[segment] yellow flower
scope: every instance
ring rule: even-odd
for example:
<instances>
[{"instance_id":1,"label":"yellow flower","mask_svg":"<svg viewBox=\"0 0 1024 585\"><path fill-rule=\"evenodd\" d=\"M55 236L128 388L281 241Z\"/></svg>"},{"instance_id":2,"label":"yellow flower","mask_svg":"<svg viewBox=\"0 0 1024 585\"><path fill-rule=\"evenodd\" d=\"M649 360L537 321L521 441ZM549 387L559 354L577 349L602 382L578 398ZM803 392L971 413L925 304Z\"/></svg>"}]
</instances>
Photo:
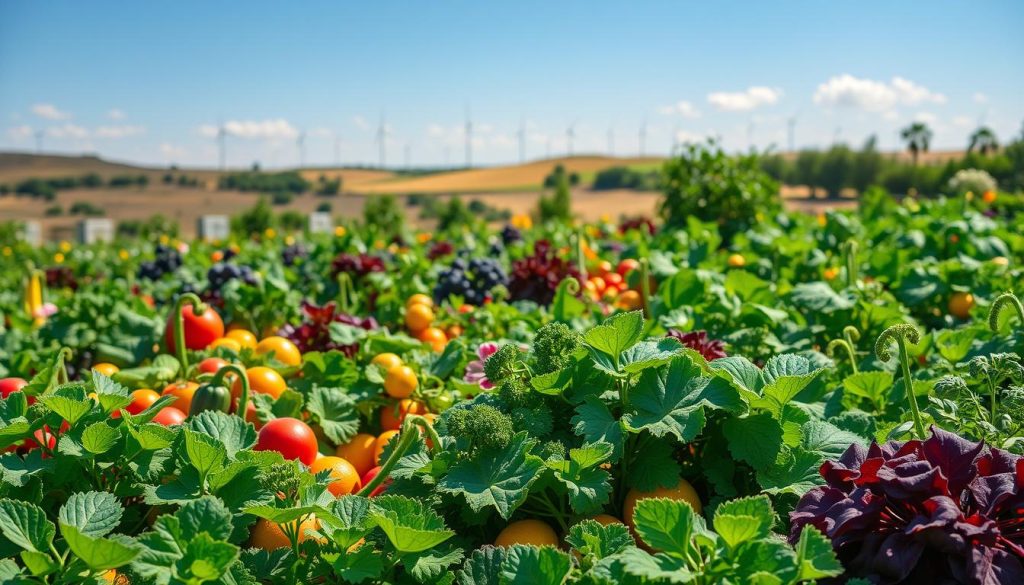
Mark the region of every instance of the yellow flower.
<instances>
[{"instance_id":1,"label":"yellow flower","mask_svg":"<svg viewBox=\"0 0 1024 585\"><path fill-rule=\"evenodd\" d=\"M273 239L276 235L276 231L272 228L267 228L264 232L264 236L269 239Z\"/></svg>"},{"instance_id":2,"label":"yellow flower","mask_svg":"<svg viewBox=\"0 0 1024 585\"><path fill-rule=\"evenodd\" d=\"M965 194L965 199L968 201L972 201L974 197L974 195L972 191L967 191Z\"/></svg>"},{"instance_id":3,"label":"yellow flower","mask_svg":"<svg viewBox=\"0 0 1024 585\"><path fill-rule=\"evenodd\" d=\"M600 217L600 221L604 223L608 223L611 222L611 218L610 214L606 213L603 213Z\"/></svg>"},{"instance_id":4,"label":"yellow flower","mask_svg":"<svg viewBox=\"0 0 1024 585\"><path fill-rule=\"evenodd\" d=\"M128 251L125 249L121 249L118 254L119 258L122 260L127 260L130 256Z\"/></svg>"},{"instance_id":5,"label":"yellow flower","mask_svg":"<svg viewBox=\"0 0 1024 585\"><path fill-rule=\"evenodd\" d=\"M3 249L3 255L6 256L11 256L13 252L12 248L9 246L5 246Z\"/></svg>"},{"instance_id":6,"label":"yellow flower","mask_svg":"<svg viewBox=\"0 0 1024 585\"><path fill-rule=\"evenodd\" d=\"M285 244L290 246L294 244L295 243L295 239L294 237L289 235L285 239Z\"/></svg>"},{"instance_id":7,"label":"yellow flower","mask_svg":"<svg viewBox=\"0 0 1024 585\"><path fill-rule=\"evenodd\" d=\"M384 249L386 245L384 241L379 239L375 241L374 240L373 247L379 250Z\"/></svg>"},{"instance_id":8,"label":"yellow flower","mask_svg":"<svg viewBox=\"0 0 1024 585\"><path fill-rule=\"evenodd\" d=\"M825 227L827 224L828 219L827 218L826 214L820 212L817 216L817 222L820 227Z\"/></svg>"},{"instance_id":9,"label":"yellow flower","mask_svg":"<svg viewBox=\"0 0 1024 585\"><path fill-rule=\"evenodd\" d=\"M388 246L388 251L393 254L397 253L399 249L398 245L395 243L393 243Z\"/></svg>"},{"instance_id":10,"label":"yellow flower","mask_svg":"<svg viewBox=\"0 0 1024 585\"><path fill-rule=\"evenodd\" d=\"M170 239L166 234L162 234L159 238L159 242L164 245L166 245L169 243Z\"/></svg>"},{"instance_id":11,"label":"yellow flower","mask_svg":"<svg viewBox=\"0 0 1024 585\"><path fill-rule=\"evenodd\" d=\"M63 263L63 262L65 258L64 254L59 252L54 255L54 261L57 263Z\"/></svg>"},{"instance_id":12,"label":"yellow flower","mask_svg":"<svg viewBox=\"0 0 1024 585\"><path fill-rule=\"evenodd\" d=\"M532 220L530 216L526 214L515 214L511 219L511 224L518 229L530 229L533 225Z\"/></svg>"},{"instance_id":13,"label":"yellow flower","mask_svg":"<svg viewBox=\"0 0 1024 585\"><path fill-rule=\"evenodd\" d=\"M336 226L334 229L334 235L337 237L343 237L347 232L346 228L343 226Z\"/></svg>"},{"instance_id":14,"label":"yellow flower","mask_svg":"<svg viewBox=\"0 0 1024 585\"><path fill-rule=\"evenodd\" d=\"M65 253L70 251L72 247L70 243L66 241L62 241L59 246L60 250Z\"/></svg>"},{"instance_id":15,"label":"yellow flower","mask_svg":"<svg viewBox=\"0 0 1024 585\"><path fill-rule=\"evenodd\" d=\"M429 232L422 232L417 234L417 240L420 244L424 244L428 242L433 238L433 234Z\"/></svg>"}]
</instances>

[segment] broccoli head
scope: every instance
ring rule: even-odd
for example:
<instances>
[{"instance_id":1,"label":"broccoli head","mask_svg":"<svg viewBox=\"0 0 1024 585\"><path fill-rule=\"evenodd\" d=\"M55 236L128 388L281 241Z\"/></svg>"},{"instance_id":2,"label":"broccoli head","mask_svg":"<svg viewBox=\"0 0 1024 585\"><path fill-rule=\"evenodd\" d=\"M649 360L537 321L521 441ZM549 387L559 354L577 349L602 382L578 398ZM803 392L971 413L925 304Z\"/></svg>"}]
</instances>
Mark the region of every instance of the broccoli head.
<instances>
[{"instance_id":1,"label":"broccoli head","mask_svg":"<svg viewBox=\"0 0 1024 585\"><path fill-rule=\"evenodd\" d=\"M545 374L562 369L571 362L572 355L581 345L581 335L562 322L552 322L540 328L535 336L533 349L536 362L535 374Z\"/></svg>"},{"instance_id":2,"label":"broccoli head","mask_svg":"<svg viewBox=\"0 0 1024 585\"><path fill-rule=\"evenodd\" d=\"M504 381L498 388L497 395L503 405L509 409L528 405L531 401L532 395L532 391L528 384L520 378L516 377L512 377Z\"/></svg>"},{"instance_id":3,"label":"broccoli head","mask_svg":"<svg viewBox=\"0 0 1024 585\"><path fill-rule=\"evenodd\" d=\"M466 443L472 448L494 448L499 449L508 446L514 434L513 425L509 417L493 406L487 405L476 405L466 408L460 408L450 409L446 414L445 424L449 434L458 440Z\"/></svg>"},{"instance_id":4,"label":"broccoli head","mask_svg":"<svg viewBox=\"0 0 1024 585\"><path fill-rule=\"evenodd\" d=\"M553 429L553 416L550 408L542 403L529 407L518 407L512 410L509 416L515 430L525 430L531 437L543 438L550 434Z\"/></svg>"},{"instance_id":5,"label":"broccoli head","mask_svg":"<svg viewBox=\"0 0 1024 585\"><path fill-rule=\"evenodd\" d=\"M484 372L488 380L497 385L514 375L521 357L521 353L517 346L513 344L506 344L500 348L484 362Z\"/></svg>"},{"instance_id":6,"label":"broccoli head","mask_svg":"<svg viewBox=\"0 0 1024 585\"><path fill-rule=\"evenodd\" d=\"M556 440L552 440L544 443L537 448L537 454L542 458L546 460L553 459L564 459L567 454L567 450L565 446L562 442Z\"/></svg>"}]
</instances>

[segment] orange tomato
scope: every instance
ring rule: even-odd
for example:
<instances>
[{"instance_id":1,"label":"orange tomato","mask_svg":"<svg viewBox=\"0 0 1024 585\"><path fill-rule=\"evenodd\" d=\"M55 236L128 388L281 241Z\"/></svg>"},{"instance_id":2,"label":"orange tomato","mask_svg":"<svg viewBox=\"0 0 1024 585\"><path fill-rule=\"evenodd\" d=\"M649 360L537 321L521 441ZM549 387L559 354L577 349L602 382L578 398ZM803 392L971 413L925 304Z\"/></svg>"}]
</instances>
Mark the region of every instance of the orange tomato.
<instances>
[{"instance_id":1,"label":"orange tomato","mask_svg":"<svg viewBox=\"0 0 1024 585\"><path fill-rule=\"evenodd\" d=\"M236 340L226 336L214 340L208 348L212 349L220 347L224 347L236 353L240 352L242 347L240 343Z\"/></svg>"},{"instance_id":2,"label":"orange tomato","mask_svg":"<svg viewBox=\"0 0 1024 585\"><path fill-rule=\"evenodd\" d=\"M131 402L126 406L122 408L133 415L137 415L148 408L160 398L160 394L151 389L142 388L134 391L130 393ZM120 411L116 410L110 414L112 418L120 418Z\"/></svg>"},{"instance_id":3,"label":"orange tomato","mask_svg":"<svg viewBox=\"0 0 1024 585\"><path fill-rule=\"evenodd\" d=\"M217 263L223 260L224 254L222 250L216 250L210 254L210 258L212 262Z\"/></svg>"},{"instance_id":4,"label":"orange tomato","mask_svg":"<svg viewBox=\"0 0 1024 585\"><path fill-rule=\"evenodd\" d=\"M839 272L838 268L832 267L827 267L823 272L824 279L829 281L834 280L838 276Z\"/></svg>"},{"instance_id":5,"label":"orange tomato","mask_svg":"<svg viewBox=\"0 0 1024 585\"><path fill-rule=\"evenodd\" d=\"M377 438L367 433L360 433L356 435L347 443L337 446L335 455L349 461L357 471L361 477L375 465L374 450L375 443Z\"/></svg>"},{"instance_id":6,"label":"orange tomato","mask_svg":"<svg viewBox=\"0 0 1024 585\"><path fill-rule=\"evenodd\" d=\"M243 348L256 349L258 342L256 336L250 331L243 329L230 329L224 336L235 341Z\"/></svg>"},{"instance_id":7,"label":"orange tomato","mask_svg":"<svg viewBox=\"0 0 1024 585\"><path fill-rule=\"evenodd\" d=\"M371 361L371 363L380 366L386 371L391 368L403 364L402 360L398 355L388 352L387 352L376 355Z\"/></svg>"},{"instance_id":8,"label":"orange tomato","mask_svg":"<svg viewBox=\"0 0 1024 585\"><path fill-rule=\"evenodd\" d=\"M384 388L387 394L393 398L401 399L409 397L418 387L418 380L414 371L406 365L400 365L388 369L385 377Z\"/></svg>"},{"instance_id":9,"label":"orange tomato","mask_svg":"<svg viewBox=\"0 0 1024 585\"><path fill-rule=\"evenodd\" d=\"M598 514L589 518L589 519L595 521L604 526L607 526L613 524L624 524L621 520L611 515L607 514Z\"/></svg>"},{"instance_id":10,"label":"orange tomato","mask_svg":"<svg viewBox=\"0 0 1024 585\"><path fill-rule=\"evenodd\" d=\"M110 363L102 362L104 363L98 363L93 365L91 369L100 373L109 378L121 370L115 365Z\"/></svg>"},{"instance_id":11,"label":"orange tomato","mask_svg":"<svg viewBox=\"0 0 1024 585\"><path fill-rule=\"evenodd\" d=\"M247 377L250 385L250 392L266 394L277 400L287 387L285 380L276 370L269 367L263 366L256 366L246 370ZM232 396L236 401L241 395L241 381L236 379L232 386Z\"/></svg>"},{"instance_id":12,"label":"orange tomato","mask_svg":"<svg viewBox=\"0 0 1024 585\"><path fill-rule=\"evenodd\" d=\"M442 351L447 343L448 339L444 331L436 327L429 327L417 333L416 337L420 340L431 345L432 349L436 352Z\"/></svg>"},{"instance_id":13,"label":"orange tomato","mask_svg":"<svg viewBox=\"0 0 1024 585\"><path fill-rule=\"evenodd\" d=\"M375 465L381 465L381 456L386 445L400 433L396 430L386 430L381 433L374 442L373 457Z\"/></svg>"},{"instance_id":14,"label":"orange tomato","mask_svg":"<svg viewBox=\"0 0 1024 585\"><path fill-rule=\"evenodd\" d=\"M292 545L280 525L261 518L252 528L250 542L251 546L269 551L282 548L288 548ZM311 515L298 525L298 539L300 543L310 537L306 533L306 529L316 529L320 526L315 516Z\"/></svg>"},{"instance_id":15,"label":"orange tomato","mask_svg":"<svg viewBox=\"0 0 1024 585\"><path fill-rule=\"evenodd\" d=\"M423 403L410 399L404 399L397 402L383 406L380 410L380 418L381 428L385 430L398 430L401 426L408 414L422 414L426 412L426 408Z\"/></svg>"},{"instance_id":16,"label":"orange tomato","mask_svg":"<svg viewBox=\"0 0 1024 585\"><path fill-rule=\"evenodd\" d=\"M328 485L329 491L337 497L343 495L353 493L361 488L360 477L355 467L348 461L343 458L335 456L322 456L314 461L309 470L315 474L326 470L330 470L330 477L333 481Z\"/></svg>"},{"instance_id":17,"label":"orange tomato","mask_svg":"<svg viewBox=\"0 0 1024 585\"><path fill-rule=\"evenodd\" d=\"M607 287L605 280L599 276L594 276L589 279L589 282L593 284L594 289L598 294L602 294Z\"/></svg>"},{"instance_id":18,"label":"orange tomato","mask_svg":"<svg viewBox=\"0 0 1024 585\"><path fill-rule=\"evenodd\" d=\"M405 323L408 330L413 333L417 333L429 327L434 320L435 316L431 307L421 304L416 304L408 307L405 317Z\"/></svg>"},{"instance_id":19,"label":"orange tomato","mask_svg":"<svg viewBox=\"0 0 1024 585\"><path fill-rule=\"evenodd\" d=\"M966 292L958 291L952 294L948 302L948 312L959 319L963 320L968 318L970 313L971 308L975 305L975 300L972 294Z\"/></svg>"},{"instance_id":20,"label":"orange tomato","mask_svg":"<svg viewBox=\"0 0 1024 585\"><path fill-rule=\"evenodd\" d=\"M649 498L666 498L674 500L681 500L689 503L697 514L701 514L702 506L699 497L692 485L685 479L680 478L676 486L668 488L658 488L645 492L633 489L627 493L623 509L624 522L632 529L634 529L633 515L638 501Z\"/></svg>"},{"instance_id":21,"label":"orange tomato","mask_svg":"<svg viewBox=\"0 0 1024 585\"><path fill-rule=\"evenodd\" d=\"M406 308L409 308L415 305L424 305L429 308L433 308L433 300L429 295L418 293L410 296L406 302Z\"/></svg>"},{"instance_id":22,"label":"orange tomato","mask_svg":"<svg viewBox=\"0 0 1024 585\"><path fill-rule=\"evenodd\" d=\"M989 190L984 192L982 197L983 201L987 204L993 204L996 200L997 196L996 192L992 190Z\"/></svg>"},{"instance_id":23,"label":"orange tomato","mask_svg":"<svg viewBox=\"0 0 1024 585\"><path fill-rule=\"evenodd\" d=\"M261 340L256 346L255 350L258 355L267 355L273 353L273 358L279 362L289 366L297 366L301 364L301 354L296 345L286 338L278 336L269 336Z\"/></svg>"},{"instance_id":24,"label":"orange tomato","mask_svg":"<svg viewBox=\"0 0 1024 585\"><path fill-rule=\"evenodd\" d=\"M463 331L463 327L457 324L452 324L447 327L444 331L448 339L453 339L462 335Z\"/></svg>"},{"instance_id":25,"label":"orange tomato","mask_svg":"<svg viewBox=\"0 0 1024 585\"><path fill-rule=\"evenodd\" d=\"M623 282L623 277L615 272L611 272L603 277L608 287L614 287L618 288Z\"/></svg>"},{"instance_id":26,"label":"orange tomato","mask_svg":"<svg viewBox=\"0 0 1024 585\"><path fill-rule=\"evenodd\" d=\"M746 265L746 261L743 255L736 253L729 255L727 260L728 266L734 268L738 268L742 267Z\"/></svg>"},{"instance_id":27,"label":"orange tomato","mask_svg":"<svg viewBox=\"0 0 1024 585\"><path fill-rule=\"evenodd\" d=\"M517 544L541 546L547 545L558 546L559 540L556 532L545 522L534 519L527 519L510 523L499 533L494 542L495 546L507 547Z\"/></svg>"},{"instance_id":28,"label":"orange tomato","mask_svg":"<svg viewBox=\"0 0 1024 585\"><path fill-rule=\"evenodd\" d=\"M620 293L615 304L620 308L627 311L637 310L642 308L642 299L640 293L634 290L625 290Z\"/></svg>"},{"instance_id":29,"label":"orange tomato","mask_svg":"<svg viewBox=\"0 0 1024 585\"><path fill-rule=\"evenodd\" d=\"M184 412L190 412L191 399L198 388L198 384L194 382L176 382L165 387L162 392L162 395L168 395L173 396L177 399L170 405Z\"/></svg>"},{"instance_id":30,"label":"orange tomato","mask_svg":"<svg viewBox=\"0 0 1024 585\"><path fill-rule=\"evenodd\" d=\"M609 274L612 270L612 264L607 261L601 261L596 264L596 271L603 277Z\"/></svg>"}]
</instances>

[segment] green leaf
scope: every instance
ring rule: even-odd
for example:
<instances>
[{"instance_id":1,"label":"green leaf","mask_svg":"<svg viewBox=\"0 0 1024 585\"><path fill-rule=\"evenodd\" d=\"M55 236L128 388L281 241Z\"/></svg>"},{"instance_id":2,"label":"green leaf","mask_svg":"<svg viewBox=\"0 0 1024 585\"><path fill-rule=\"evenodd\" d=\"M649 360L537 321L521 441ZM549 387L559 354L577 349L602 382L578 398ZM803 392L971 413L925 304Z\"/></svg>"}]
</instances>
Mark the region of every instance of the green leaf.
<instances>
[{"instance_id":1,"label":"green leaf","mask_svg":"<svg viewBox=\"0 0 1024 585\"><path fill-rule=\"evenodd\" d=\"M822 370L813 368L810 361L806 357L788 354L771 357L764 367L763 374L766 383L762 390L762 398L751 403L753 407L765 409L779 417L783 407L812 382Z\"/></svg>"},{"instance_id":2,"label":"green leaf","mask_svg":"<svg viewBox=\"0 0 1024 585\"><path fill-rule=\"evenodd\" d=\"M752 394L759 394L764 384L761 369L742 356L729 356L711 361L709 366L714 370L719 370L725 373L732 380L744 390Z\"/></svg>"},{"instance_id":3,"label":"green leaf","mask_svg":"<svg viewBox=\"0 0 1024 585\"><path fill-rule=\"evenodd\" d=\"M184 435L185 453L190 464L204 477L211 472L223 468L226 457L226 450L224 444L217 439L209 435L185 428L181 431Z\"/></svg>"},{"instance_id":4,"label":"green leaf","mask_svg":"<svg viewBox=\"0 0 1024 585\"><path fill-rule=\"evenodd\" d=\"M581 554L591 556L597 559L605 558L635 545L633 538L624 524L610 524L605 526L593 520L585 520L572 525L566 537L566 542Z\"/></svg>"},{"instance_id":5,"label":"green leaf","mask_svg":"<svg viewBox=\"0 0 1024 585\"><path fill-rule=\"evenodd\" d=\"M604 442L612 445L613 450L610 462L617 462L622 453L624 438L624 430L621 421L615 418L607 406L596 398L588 397L585 402L577 406L575 410L576 414L571 419L574 432L585 439L589 443Z\"/></svg>"},{"instance_id":6,"label":"green leaf","mask_svg":"<svg viewBox=\"0 0 1024 585\"><path fill-rule=\"evenodd\" d=\"M448 378L463 360L466 353L466 347L464 342L459 339L454 339L446 343L442 353L429 365L428 372L432 375L441 379Z\"/></svg>"},{"instance_id":7,"label":"green leaf","mask_svg":"<svg viewBox=\"0 0 1024 585\"><path fill-rule=\"evenodd\" d=\"M552 302L550 308L554 320L566 323L585 314L587 308L586 304L569 291L572 282L569 278L565 278L558 285Z\"/></svg>"},{"instance_id":8,"label":"green leaf","mask_svg":"<svg viewBox=\"0 0 1024 585\"><path fill-rule=\"evenodd\" d=\"M814 487L824 483L818 471L823 460L820 453L797 448L782 452L776 464L767 468L758 470L757 477L759 483L767 494L782 494L787 493L801 496Z\"/></svg>"},{"instance_id":9,"label":"green leaf","mask_svg":"<svg viewBox=\"0 0 1024 585\"><path fill-rule=\"evenodd\" d=\"M744 417L727 419L723 425L723 432L728 442L729 449L735 458L745 461L757 470L765 469L774 464L782 445L783 430L778 421L766 413Z\"/></svg>"},{"instance_id":10,"label":"green leaf","mask_svg":"<svg viewBox=\"0 0 1024 585\"><path fill-rule=\"evenodd\" d=\"M695 511L687 502L662 498L646 498L639 500L636 504L633 515L635 530L642 540L651 547L672 556L686 558L692 546L690 541L693 531Z\"/></svg>"},{"instance_id":11,"label":"green leaf","mask_svg":"<svg viewBox=\"0 0 1024 585\"><path fill-rule=\"evenodd\" d=\"M553 469L555 478L564 485L568 492L570 505L575 513L583 515L598 512L608 500L611 492L610 475L606 470L596 467L608 459L612 452L611 444L600 442L569 450L569 461L550 461L546 464Z\"/></svg>"},{"instance_id":12,"label":"green leaf","mask_svg":"<svg viewBox=\"0 0 1024 585\"><path fill-rule=\"evenodd\" d=\"M25 550L48 554L56 531L53 523L48 520L43 510L33 504L16 500L4 499L0 501L0 533L14 544Z\"/></svg>"},{"instance_id":13,"label":"green leaf","mask_svg":"<svg viewBox=\"0 0 1024 585\"><path fill-rule=\"evenodd\" d=\"M340 554L331 564L339 577L350 583L360 583L373 579L377 579L383 574L385 556L370 545L363 545L353 551Z\"/></svg>"},{"instance_id":14,"label":"green leaf","mask_svg":"<svg viewBox=\"0 0 1024 585\"><path fill-rule=\"evenodd\" d=\"M828 283L818 281L807 283L801 283L795 286L789 296L789 300L796 306L808 312L815 313L828 313L847 310L854 308L855 299L851 293L837 293Z\"/></svg>"},{"instance_id":15,"label":"green leaf","mask_svg":"<svg viewBox=\"0 0 1024 585\"><path fill-rule=\"evenodd\" d=\"M479 452L474 458L462 461L453 466L448 474L438 482L439 489L444 492L463 495L472 510L478 512L487 506L493 506L502 518L507 519L527 498L530 486L539 476L539 471L545 466L540 458L528 453L536 442L527 438L526 432L519 432L510 445L500 452Z\"/></svg>"},{"instance_id":16,"label":"green leaf","mask_svg":"<svg viewBox=\"0 0 1024 585\"><path fill-rule=\"evenodd\" d=\"M256 443L256 432L252 425L240 417L214 410L208 410L189 418L186 427L197 433L204 434L216 439L222 444L228 457L234 457L236 453L242 450L251 448Z\"/></svg>"},{"instance_id":17,"label":"green leaf","mask_svg":"<svg viewBox=\"0 0 1024 585\"><path fill-rule=\"evenodd\" d=\"M656 341L642 341L622 353L620 357L620 368L627 373L633 374L648 368L659 366L666 363L683 351L683 345L675 338L666 337Z\"/></svg>"},{"instance_id":18,"label":"green leaf","mask_svg":"<svg viewBox=\"0 0 1024 585\"><path fill-rule=\"evenodd\" d=\"M567 580L572 566L570 557L566 554L551 546L536 547L516 544L507 549L505 558L502 564L499 583L503 585L561 585Z\"/></svg>"},{"instance_id":19,"label":"green leaf","mask_svg":"<svg viewBox=\"0 0 1024 585\"><path fill-rule=\"evenodd\" d=\"M614 558L622 563L623 570L628 574L641 578L637 583L659 582L680 583L691 583L694 579L694 574L684 559L664 554L651 555L637 548L628 548Z\"/></svg>"},{"instance_id":20,"label":"green leaf","mask_svg":"<svg viewBox=\"0 0 1024 585\"><path fill-rule=\"evenodd\" d=\"M613 365L612 370L618 370L613 364L618 364L620 355L639 341L643 334L643 317L641 311L631 311L614 315L605 320L602 324L592 328L584 334L584 341L595 354L595 359L605 356Z\"/></svg>"},{"instance_id":21,"label":"green leaf","mask_svg":"<svg viewBox=\"0 0 1024 585\"><path fill-rule=\"evenodd\" d=\"M557 396L572 382L574 370L574 367L567 367L543 374L531 376L530 385L538 392L547 395Z\"/></svg>"},{"instance_id":22,"label":"green leaf","mask_svg":"<svg viewBox=\"0 0 1024 585\"><path fill-rule=\"evenodd\" d=\"M403 554L399 556L399 562L419 583L439 583L443 574L447 571L448 567L461 561L464 556L462 550L453 546L447 545L439 549L433 549L418 553Z\"/></svg>"},{"instance_id":23,"label":"green leaf","mask_svg":"<svg viewBox=\"0 0 1024 585\"><path fill-rule=\"evenodd\" d=\"M79 384L62 388L51 394L40 397L39 401L58 414L72 426L92 409L92 402L86 395L84 387Z\"/></svg>"},{"instance_id":24,"label":"green leaf","mask_svg":"<svg viewBox=\"0 0 1024 585\"><path fill-rule=\"evenodd\" d=\"M629 466L629 473L626 479L628 485L641 491L649 491L662 487L671 487L678 484L681 471L681 467L674 457L674 445L669 441L648 441L642 450L636 452Z\"/></svg>"},{"instance_id":25,"label":"green leaf","mask_svg":"<svg viewBox=\"0 0 1024 585\"><path fill-rule=\"evenodd\" d=\"M360 420L355 401L339 388L330 388L315 386L307 396L305 408L312 415L323 430L325 435L335 444L345 444L358 433Z\"/></svg>"},{"instance_id":26,"label":"green leaf","mask_svg":"<svg viewBox=\"0 0 1024 585\"><path fill-rule=\"evenodd\" d=\"M501 566L506 557L506 549L502 547L484 546L473 551L456 574L456 582L460 585L498 585L500 577Z\"/></svg>"},{"instance_id":27,"label":"green leaf","mask_svg":"<svg viewBox=\"0 0 1024 585\"><path fill-rule=\"evenodd\" d=\"M417 500L400 496L381 495L373 500L369 514L369 518L380 527L396 550L403 553L418 553L434 547L454 536L455 532L446 528L444 522L437 513Z\"/></svg>"},{"instance_id":28,"label":"green leaf","mask_svg":"<svg viewBox=\"0 0 1024 585\"><path fill-rule=\"evenodd\" d=\"M84 535L92 537L101 537L111 532L120 522L123 510L119 501L112 493L91 491L72 494L61 508L58 514L58 522L77 528Z\"/></svg>"},{"instance_id":29,"label":"green leaf","mask_svg":"<svg viewBox=\"0 0 1024 585\"><path fill-rule=\"evenodd\" d=\"M74 526L62 523L60 526L61 532L70 550L90 568L95 571L103 571L124 566L136 558L141 553L141 547L130 538L123 535L116 535L110 538L91 536L80 531Z\"/></svg>"},{"instance_id":30,"label":"green leaf","mask_svg":"<svg viewBox=\"0 0 1024 585\"><path fill-rule=\"evenodd\" d=\"M672 360L668 365L643 371L637 384L630 392L628 406L636 412L626 412L621 419L625 427L634 432L646 430L656 437L662 437L670 433L680 442L689 442L697 436L705 424L704 405L717 406L710 402L704 393L710 378L703 377L700 370L688 356L681 356Z\"/></svg>"},{"instance_id":31,"label":"green leaf","mask_svg":"<svg viewBox=\"0 0 1024 585\"><path fill-rule=\"evenodd\" d=\"M716 508L713 522L714 528L730 547L735 547L740 544L749 541L764 538L770 534L772 525L774 521L774 514L770 501L766 496L761 495L726 501Z\"/></svg>"},{"instance_id":32,"label":"green leaf","mask_svg":"<svg viewBox=\"0 0 1024 585\"><path fill-rule=\"evenodd\" d=\"M199 580L198 582L212 581L216 582L220 580L239 556L239 550L237 546L224 541L215 541L208 533L202 533L188 541L182 558L176 561L174 568L177 577L183 581Z\"/></svg>"},{"instance_id":33,"label":"green leaf","mask_svg":"<svg viewBox=\"0 0 1024 585\"><path fill-rule=\"evenodd\" d=\"M126 418L123 425L128 431L130 435L138 442L140 448L146 451L156 451L170 446L173 442L177 434L174 430L155 423L149 423L138 425Z\"/></svg>"},{"instance_id":34,"label":"green leaf","mask_svg":"<svg viewBox=\"0 0 1024 585\"><path fill-rule=\"evenodd\" d=\"M179 521L182 534L189 538L194 535L206 532L216 539L221 540L226 540L230 537L232 514L220 499L212 496L205 496L199 499L189 502L182 506L175 515Z\"/></svg>"},{"instance_id":35,"label":"green leaf","mask_svg":"<svg viewBox=\"0 0 1024 585\"><path fill-rule=\"evenodd\" d=\"M808 450L820 452L824 458L837 458L841 455L854 443L865 445L867 441L854 433L842 430L826 421L811 420L802 426L802 447Z\"/></svg>"},{"instance_id":36,"label":"green leaf","mask_svg":"<svg viewBox=\"0 0 1024 585\"><path fill-rule=\"evenodd\" d=\"M41 576L53 574L61 568L60 563L50 554L36 552L24 550L19 555L25 566L33 576ZM11 580L3 579L1 582L5 584L10 583L27 584L31 581ZM12 578L24 574L16 568Z\"/></svg>"},{"instance_id":37,"label":"green leaf","mask_svg":"<svg viewBox=\"0 0 1024 585\"><path fill-rule=\"evenodd\" d=\"M843 573L843 568L836 557L831 543L826 536L814 527L808 525L803 528L795 548L798 560L799 572L797 578L801 580L815 580L830 577L837 577Z\"/></svg>"},{"instance_id":38,"label":"green leaf","mask_svg":"<svg viewBox=\"0 0 1024 585\"><path fill-rule=\"evenodd\" d=\"M321 529L325 531L340 548L347 549L359 541L373 530L374 525L369 516L370 502L368 498L352 495L345 495L338 499L330 509L331 514L321 514L319 518L321 523Z\"/></svg>"},{"instance_id":39,"label":"green leaf","mask_svg":"<svg viewBox=\"0 0 1024 585\"><path fill-rule=\"evenodd\" d=\"M868 371L850 375L843 379L843 387L847 394L869 400L873 405L880 407L884 405L886 396L893 384L893 374L885 371Z\"/></svg>"},{"instance_id":40,"label":"green leaf","mask_svg":"<svg viewBox=\"0 0 1024 585\"><path fill-rule=\"evenodd\" d=\"M82 446L91 453L96 454L101 454L107 452L115 446L121 437L120 430L111 426L106 422L102 421L88 425L82 433Z\"/></svg>"}]
</instances>

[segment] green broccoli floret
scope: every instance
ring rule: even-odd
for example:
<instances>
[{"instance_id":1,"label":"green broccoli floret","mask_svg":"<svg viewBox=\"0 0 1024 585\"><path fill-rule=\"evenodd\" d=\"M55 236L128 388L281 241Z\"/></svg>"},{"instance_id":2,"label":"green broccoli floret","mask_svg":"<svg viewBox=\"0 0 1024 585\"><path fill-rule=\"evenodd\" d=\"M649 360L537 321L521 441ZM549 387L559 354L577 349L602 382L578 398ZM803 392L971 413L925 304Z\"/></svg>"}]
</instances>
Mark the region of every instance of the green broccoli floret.
<instances>
[{"instance_id":1,"label":"green broccoli floret","mask_svg":"<svg viewBox=\"0 0 1024 585\"><path fill-rule=\"evenodd\" d=\"M535 374L545 374L562 369L571 362L572 354L581 346L581 335L562 322L552 322L540 328L535 336L533 349L536 362Z\"/></svg>"},{"instance_id":2,"label":"green broccoli floret","mask_svg":"<svg viewBox=\"0 0 1024 585\"><path fill-rule=\"evenodd\" d=\"M506 344L499 349L484 362L484 372L488 380L496 385L513 376L519 364L521 357L521 353L517 346L513 344Z\"/></svg>"},{"instance_id":3,"label":"green broccoli floret","mask_svg":"<svg viewBox=\"0 0 1024 585\"><path fill-rule=\"evenodd\" d=\"M503 405L509 409L529 405L532 401L532 390L524 380L518 377L513 377L504 381L498 388L497 395Z\"/></svg>"},{"instance_id":4,"label":"green broccoli floret","mask_svg":"<svg viewBox=\"0 0 1024 585\"><path fill-rule=\"evenodd\" d=\"M513 425L509 417L493 406L487 405L478 405L466 408L449 409L445 422L448 433L458 440L466 443L472 448L494 448L499 449L508 446L514 434Z\"/></svg>"},{"instance_id":5,"label":"green broccoli floret","mask_svg":"<svg viewBox=\"0 0 1024 585\"><path fill-rule=\"evenodd\" d=\"M543 438L550 434L553 429L553 416L550 408L546 405L541 403L530 407L518 407L512 410L509 416L515 429L517 430L525 430L531 437Z\"/></svg>"},{"instance_id":6,"label":"green broccoli floret","mask_svg":"<svg viewBox=\"0 0 1024 585\"><path fill-rule=\"evenodd\" d=\"M556 458L564 459L567 454L567 450L564 444L559 441L554 440L548 441L539 446L538 451L538 455L545 460Z\"/></svg>"}]
</instances>

